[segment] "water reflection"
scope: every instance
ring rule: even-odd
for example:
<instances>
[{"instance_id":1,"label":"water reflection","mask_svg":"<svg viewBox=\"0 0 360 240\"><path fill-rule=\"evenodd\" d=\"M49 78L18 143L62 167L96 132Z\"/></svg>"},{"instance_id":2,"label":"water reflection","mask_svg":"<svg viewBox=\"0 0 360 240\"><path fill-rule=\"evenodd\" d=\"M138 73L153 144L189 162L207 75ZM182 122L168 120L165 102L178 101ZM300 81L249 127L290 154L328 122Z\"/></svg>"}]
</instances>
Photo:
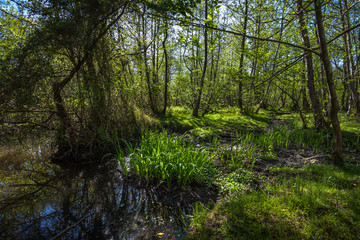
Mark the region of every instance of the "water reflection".
<instances>
[{"instance_id":1,"label":"water reflection","mask_svg":"<svg viewBox=\"0 0 360 240\"><path fill-rule=\"evenodd\" d=\"M0 239L183 239L185 235L185 227L187 223L186 215L191 209L175 196L170 200L153 188L142 188L122 179L115 162L109 162L100 167L77 170L64 170L57 166L41 160L32 154L14 157L15 155L0 158L3 164L0 170Z\"/></svg>"}]
</instances>

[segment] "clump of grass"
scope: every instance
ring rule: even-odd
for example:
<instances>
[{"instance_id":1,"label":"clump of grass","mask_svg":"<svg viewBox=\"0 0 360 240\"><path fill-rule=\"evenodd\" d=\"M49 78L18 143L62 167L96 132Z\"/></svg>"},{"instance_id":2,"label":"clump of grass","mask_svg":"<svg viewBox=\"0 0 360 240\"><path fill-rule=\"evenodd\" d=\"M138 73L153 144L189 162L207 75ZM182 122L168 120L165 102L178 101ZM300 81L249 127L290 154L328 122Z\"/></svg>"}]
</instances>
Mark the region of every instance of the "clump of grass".
<instances>
[{"instance_id":1,"label":"clump of grass","mask_svg":"<svg viewBox=\"0 0 360 240\"><path fill-rule=\"evenodd\" d=\"M277 147L285 147L287 148L290 142L289 136L289 132L290 132L289 128L285 126L280 126L272 129L263 133L257 137L257 143L261 149L266 150L272 149L270 150L272 150Z\"/></svg>"},{"instance_id":2,"label":"clump of grass","mask_svg":"<svg viewBox=\"0 0 360 240\"><path fill-rule=\"evenodd\" d=\"M132 144L122 139L119 139L116 133L115 140L115 146L116 154L115 156L118 161L119 161L120 167L121 172L123 176L127 177L128 175L128 167L127 167L125 155L123 150L121 142L122 142L125 144L128 151L129 152L133 152L134 148L133 150Z\"/></svg>"},{"instance_id":3,"label":"clump of grass","mask_svg":"<svg viewBox=\"0 0 360 240\"><path fill-rule=\"evenodd\" d=\"M166 183L169 188L173 184L177 184L184 187L187 185L195 182L200 183L204 182L211 167L212 157L205 148L197 148L195 144L187 141L181 136L169 134L165 131L160 133L154 132L146 132L142 137L139 146L135 148L128 144L127 149L130 160L130 171L138 175L146 181L158 181ZM121 169L126 169L125 163L120 160Z\"/></svg>"},{"instance_id":4,"label":"clump of grass","mask_svg":"<svg viewBox=\"0 0 360 240\"><path fill-rule=\"evenodd\" d=\"M219 158L222 165L231 169L242 168L246 160L253 164L256 159L271 161L275 161L278 157L276 151L280 148L288 149L291 144L301 148L305 147L312 148L316 152L320 150L327 151L331 150L332 140L332 134L327 130L317 131L306 129L291 129L287 126L278 126L269 130L260 132L248 130L244 132L238 132L235 138L231 138L227 146L220 146L220 140L216 137L213 138L211 144L213 150Z\"/></svg>"},{"instance_id":5,"label":"clump of grass","mask_svg":"<svg viewBox=\"0 0 360 240\"><path fill-rule=\"evenodd\" d=\"M313 148L314 152L318 151L319 150L330 150L333 143L332 133L328 131L330 130L315 131L311 129L296 129L289 132L289 139L297 145L297 146L302 147L308 147Z\"/></svg>"},{"instance_id":6,"label":"clump of grass","mask_svg":"<svg viewBox=\"0 0 360 240\"><path fill-rule=\"evenodd\" d=\"M309 147L313 148L315 152L319 150L327 150L331 148L332 144L332 137L331 133L327 130L320 131L316 131L309 129L291 129L287 126L279 126L267 131L263 132L259 134L255 134L251 132L247 132L238 136L241 141L245 142L249 145L254 145L261 150L270 152L277 148L281 147L287 149L291 143L292 143L299 147Z\"/></svg>"},{"instance_id":7,"label":"clump of grass","mask_svg":"<svg viewBox=\"0 0 360 240\"><path fill-rule=\"evenodd\" d=\"M360 170L359 166L348 166L341 168L330 165L309 165L301 169L284 169L285 175L273 183L268 183L262 191L243 192L230 199L223 201L212 210L202 208L196 213L201 217L194 217L193 231L189 239L201 239L205 236L210 239L220 236L224 239L357 239L360 233L360 205L358 199L360 199ZM281 168L276 168L277 172L282 172Z\"/></svg>"},{"instance_id":8,"label":"clump of grass","mask_svg":"<svg viewBox=\"0 0 360 240\"><path fill-rule=\"evenodd\" d=\"M237 169L243 167L245 160L251 160L253 157L257 147L253 144L253 140L252 135L247 135L243 138L239 136L235 138L231 138L229 146L219 147L219 142L216 137L213 139L212 144L214 148L217 155L220 159L221 165L229 167L232 169Z\"/></svg>"}]
</instances>

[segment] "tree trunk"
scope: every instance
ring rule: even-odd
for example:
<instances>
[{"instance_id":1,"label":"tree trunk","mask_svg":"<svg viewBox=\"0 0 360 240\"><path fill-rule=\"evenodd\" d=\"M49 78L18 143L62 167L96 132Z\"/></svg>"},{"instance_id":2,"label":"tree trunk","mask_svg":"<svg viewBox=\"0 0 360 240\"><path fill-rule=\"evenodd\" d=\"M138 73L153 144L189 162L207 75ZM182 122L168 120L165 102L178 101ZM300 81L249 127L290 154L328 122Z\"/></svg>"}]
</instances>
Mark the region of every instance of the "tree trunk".
<instances>
[{"instance_id":1,"label":"tree trunk","mask_svg":"<svg viewBox=\"0 0 360 240\"><path fill-rule=\"evenodd\" d=\"M261 107L262 108L269 92L272 80L270 80L268 84L264 94L256 110L255 111L256 115L259 111ZM280 43L278 43L275 54L273 60L273 64L272 71L276 71L275 70L277 66L277 63L276 63L280 47ZM283 30L284 24L284 9L282 12L281 19L280 32L279 41L283 40L282 39Z\"/></svg>"},{"instance_id":2,"label":"tree trunk","mask_svg":"<svg viewBox=\"0 0 360 240\"><path fill-rule=\"evenodd\" d=\"M143 15L141 16L142 20L142 40L140 44L141 44L143 53L143 62L145 70L145 77L147 85L149 97L150 107L152 112L155 113L156 113L156 108L155 103L153 90L151 82L151 75L150 70L148 64L147 47L147 43L146 38L147 40L147 34L145 16ZM144 13L146 10L144 6L144 8Z\"/></svg>"},{"instance_id":3,"label":"tree trunk","mask_svg":"<svg viewBox=\"0 0 360 240\"><path fill-rule=\"evenodd\" d=\"M314 71L312 58L312 54L308 51L304 51L306 55L304 60L305 62L306 76L308 91L311 103L314 120L315 128L319 129L327 127L327 124L322 113L322 112L319 100L317 96L317 93L315 89L314 78ZM311 48L309 36L304 19L304 13L302 4L302 0L297 0L297 15L299 20L299 24L302 40L305 48Z\"/></svg>"},{"instance_id":4,"label":"tree trunk","mask_svg":"<svg viewBox=\"0 0 360 240\"><path fill-rule=\"evenodd\" d=\"M165 60L165 73L164 90L164 104L162 114L165 115L166 113L167 104L168 94L169 73L168 53L167 52L166 42L168 37L168 27L167 20L165 20L166 22L165 28L164 39L162 43L163 47L164 54Z\"/></svg>"},{"instance_id":5,"label":"tree trunk","mask_svg":"<svg viewBox=\"0 0 360 240\"><path fill-rule=\"evenodd\" d=\"M323 24L323 19L321 5L321 0L315 0L315 12L317 31L320 45L321 53L320 57L324 65L325 75L329 90L330 104L330 116L333 129L334 143L332 153L333 160L335 165L344 165L342 145L342 135L340 126L338 118L338 103L336 91L334 82L333 77L332 68L328 53L326 37L325 36L325 30Z\"/></svg>"},{"instance_id":6,"label":"tree trunk","mask_svg":"<svg viewBox=\"0 0 360 240\"><path fill-rule=\"evenodd\" d=\"M355 116L360 117L360 104L359 95L356 88L355 71L355 66L353 57L352 44L352 40L350 34L350 32L348 32L343 36L344 40L345 50L345 54L346 78L348 81L348 88L350 96L350 101L349 105L348 114L349 115L353 107L354 109L355 107ZM344 0L345 9L343 9L347 12L343 13L341 2L340 0L341 15L341 18L343 26L343 30L350 28L350 20L349 11L347 11L347 0Z\"/></svg>"},{"instance_id":7,"label":"tree trunk","mask_svg":"<svg viewBox=\"0 0 360 240\"><path fill-rule=\"evenodd\" d=\"M243 29L244 36L242 37L241 46L241 51L239 69L238 96L238 106L241 112L243 108L243 98L242 93L243 85L242 81L243 75L244 61L245 43L246 39L245 37L247 29L248 15L248 0L245 0L244 26Z\"/></svg>"},{"instance_id":8,"label":"tree trunk","mask_svg":"<svg viewBox=\"0 0 360 240\"><path fill-rule=\"evenodd\" d=\"M199 115L199 111L201 100L203 89L205 78L207 66L208 44L207 30L208 10L208 2L209 1L205 0L205 20L204 39L204 63L202 71L202 75L201 77L200 84L196 100L195 101L194 107L192 115L195 117L198 117Z\"/></svg>"},{"instance_id":9,"label":"tree trunk","mask_svg":"<svg viewBox=\"0 0 360 240\"><path fill-rule=\"evenodd\" d=\"M322 109L325 110L324 115L325 116L327 117L329 115L328 98L328 90L326 86L327 85L324 74L324 67L322 62L321 61L320 71L320 75L321 83L323 87L322 88L322 101L323 99Z\"/></svg>"}]
</instances>

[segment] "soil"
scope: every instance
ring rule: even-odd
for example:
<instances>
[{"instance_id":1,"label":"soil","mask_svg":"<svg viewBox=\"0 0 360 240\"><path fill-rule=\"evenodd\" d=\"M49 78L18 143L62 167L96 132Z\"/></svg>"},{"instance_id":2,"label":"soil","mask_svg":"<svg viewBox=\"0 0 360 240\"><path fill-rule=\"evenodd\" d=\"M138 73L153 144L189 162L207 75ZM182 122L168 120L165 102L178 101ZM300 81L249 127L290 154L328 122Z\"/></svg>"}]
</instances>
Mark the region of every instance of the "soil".
<instances>
[{"instance_id":1,"label":"soil","mask_svg":"<svg viewBox=\"0 0 360 240\"><path fill-rule=\"evenodd\" d=\"M206 186L208 185L194 183L184 188L180 186L173 184L170 188L165 184L160 184L154 181L148 183L142 180L136 175L131 175L124 179L132 188L141 189L146 189L147 194L150 196L153 201L160 202L165 206L169 206L176 207L174 206L190 207L197 202L206 203L216 202L218 195L218 190L216 186L212 185Z\"/></svg>"},{"instance_id":2,"label":"soil","mask_svg":"<svg viewBox=\"0 0 360 240\"><path fill-rule=\"evenodd\" d=\"M311 148L300 148L294 144L290 144L287 149L283 148L274 149L277 156L277 160L262 160L256 161L252 169L256 175L262 175L269 176L270 174L269 168L276 166L279 167L284 167L301 168L309 164L316 164L320 165L325 164L332 164L331 154L324 152L316 152ZM345 148L343 152L344 158L346 159L346 163L355 165L360 164L360 152L357 150L351 150ZM271 124L265 130L269 130L277 126L285 125L289 125L289 122L286 120L273 118Z\"/></svg>"},{"instance_id":3,"label":"soil","mask_svg":"<svg viewBox=\"0 0 360 240\"><path fill-rule=\"evenodd\" d=\"M286 149L276 149L277 159L275 160L262 160L256 161L253 167L253 171L258 174L262 174L267 175L269 174L269 168L276 166L279 167L286 167L301 168L309 164L332 164L331 159L329 154L324 153L314 152L313 149L307 148L300 148L294 145L296 144L292 144Z\"/></svg>"}]
</instances>

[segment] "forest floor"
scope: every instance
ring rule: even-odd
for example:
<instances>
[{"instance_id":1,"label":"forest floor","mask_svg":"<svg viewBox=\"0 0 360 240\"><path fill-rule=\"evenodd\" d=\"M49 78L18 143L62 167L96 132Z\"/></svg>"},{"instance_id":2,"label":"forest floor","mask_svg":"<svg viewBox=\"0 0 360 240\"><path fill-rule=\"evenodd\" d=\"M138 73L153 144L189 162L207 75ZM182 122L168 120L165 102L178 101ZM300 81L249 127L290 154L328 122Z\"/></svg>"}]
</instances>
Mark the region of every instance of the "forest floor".
<instances>
[{"instance_id":1,"label":"forest floor","mask_svg":"<svg viewBox=\"0 0 360 240\"><path fill-rule=\"evenodd\" d=\"M205 146L215 154L213 164L218 171L215 175L209 177L211 183L217 186L219 190L217 201L211 204L196 204L189 230L189 239L359 239L360 229L360 122L341 113L340 117L344 140L345 167L335 167L330 158L332 135L330 130L318 132L311 128L311 114L307 115L307 124L311 129L303 129L298 116L292 113L277 113L264 111L254 115L243 116L229 110L199 118L192 118L187 110L175 108L162 122L173 131L179 132Z\"/></svg>"},{"instance_id":2,"label":"forest floor","mask_svg":"<svg viewBox=\"0 0 360 240\"><path fill-rule=\"evenodd\" d=\"M176 107L170 109L168 115L160 119L153 119L162 124L166 130L146 132L137 143L118 142L120 147L115 156L111 154L110 161L95 167L95 173L102 169L108 174L120 171L122 177L117 179L127 179L121 182L132 189L143 190L152 197L150 202L156 202L165 208L182 206L193 210L190 215L181 220L181 230L186 225L189 239L360 239L360 121L350 116L340 113L340 119L343 135L345 166L337 167L332 164L331 156L332 134L331 129L317 131L312 128L311 114L305 114L307 129L303 129L299 115L289 112L262 111L258 114L248 115L240 115L236 109L225 109L197 118L191 117L191 111ZM37 192L37 177L38 172L30 169L40 169L39 173L54 180L53 169L47 167L33 155L8 154L8 150L3 146L0 150L0 169L3 182L12 181L22 186L36 180L29 188L19 188L18 194L23 195L23 190ZM161 224L162 231L154 228L150 232L152 239L175 239L173 228L165 229ZM34 166L25 162L27 158L34 161ZM34 200L27 195L32 209ZM76 181L84 180L75 173ZM13 184L7 184L13 197L12 189ZM83 176L85 169L81 169L79 176ZM43 200L33 195L39 203ZM108 176L107 185L113 177ZM25 166L32 171L24 171ZM113 207L118 208L116 200Z\"/></svg>"}]
</instances>

